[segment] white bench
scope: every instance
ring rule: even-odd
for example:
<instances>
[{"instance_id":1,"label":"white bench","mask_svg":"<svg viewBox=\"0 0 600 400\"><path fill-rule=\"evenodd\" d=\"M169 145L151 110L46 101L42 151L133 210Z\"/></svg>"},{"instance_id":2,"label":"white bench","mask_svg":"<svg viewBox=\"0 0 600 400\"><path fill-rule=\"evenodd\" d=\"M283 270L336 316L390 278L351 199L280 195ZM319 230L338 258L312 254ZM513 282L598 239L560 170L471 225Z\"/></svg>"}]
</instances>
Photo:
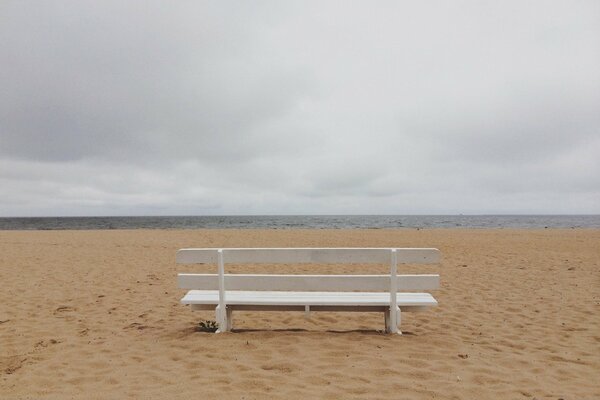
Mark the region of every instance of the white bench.
<instances>
[{"instance_id":1,"label":"white bench","mask_svg":"<svg viewBox=\"0 0 600 400\"><path fill-rule=\"evenodd\" d=\"M400 292L439 289L439 275L397 275L397 264L426 264L439 262L440 254L437 249L425 248L205 248L201 249L182 249L177 252L177 264L217 264L218 274L178 274L178 286L183 289L191 289L181 300L181 304L190 304L193 311L215 309L219 332L232 330L232 316L234 310L271 311L339 311L384 312L385 331L389 333L401 333L398 328L401 321L400 311L421 311L438 303L429 293ZM303 275L255 274L225 274L224 263L239 264L385 264L390 266L390 275Z\"/></svg>"}]
</instances>

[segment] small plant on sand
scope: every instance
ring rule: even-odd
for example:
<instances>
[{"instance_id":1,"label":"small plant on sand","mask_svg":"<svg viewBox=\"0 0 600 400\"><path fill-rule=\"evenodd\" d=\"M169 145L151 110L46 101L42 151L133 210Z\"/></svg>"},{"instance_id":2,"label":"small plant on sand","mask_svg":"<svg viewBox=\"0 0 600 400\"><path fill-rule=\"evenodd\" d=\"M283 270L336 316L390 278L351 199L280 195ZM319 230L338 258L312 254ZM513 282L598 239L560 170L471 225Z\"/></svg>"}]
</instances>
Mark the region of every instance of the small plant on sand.
<instances>
[{"instance_id":1,"label":"small plant on sand","mask_svg":"<svg viewBox=\"0 0 600 400\"><path fill-rule=\"evenodd\" d=\"M217 322L216 321L208 320L201 320L196 328L196 331L203 332L213 332L217 331L219 327Z\"/></svg>"}]
</instances>

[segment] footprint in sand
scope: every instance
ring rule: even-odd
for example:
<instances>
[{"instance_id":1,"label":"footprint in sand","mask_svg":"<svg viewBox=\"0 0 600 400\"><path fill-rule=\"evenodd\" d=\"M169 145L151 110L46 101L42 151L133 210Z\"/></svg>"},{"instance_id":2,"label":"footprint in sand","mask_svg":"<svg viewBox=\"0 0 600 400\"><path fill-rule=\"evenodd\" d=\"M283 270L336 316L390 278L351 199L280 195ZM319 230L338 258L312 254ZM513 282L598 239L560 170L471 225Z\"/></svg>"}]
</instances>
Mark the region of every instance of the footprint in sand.
<instances>
[{"instance_id":1,"label":"footprint in sand","mask_svg":"<svg viewBox=\"0 0 600 400\"><path fill-rule=\"evenodd\" d=\"M15 373L18 370L23 367L23 366L26 360L27 362L27 357L17 356L12 356L14 357L9 357L7 361L7 366L4 368L3 372L8 375Z\"/></svg>"},{"instance_id":2,"label":"footprint in sand","mask_svg":"<svg viewBox=\"0 0 600 400\"><path fill-rule=\"evenodd\" d=\"M73 317L70 313L77 311L77 309L69 306L60 306L54 310L53 315L58 316L56 317L63 318L72 319Z\"/></svg>"},{"instance_id":3,"label":"footprint in sand","mask_svg":"<svg viewBox=\"0 0 600 400\"><path fill-rule=\"evenodd\" d=\"M273 371L273 370L281 372L288 373L292 372L295 368L293 365L289 364L272 364L268 365L264 365L260 368L266 371Z\"/></svg>"},{"instance_id":4,"label":"footprint in sand","mask_svg":"<svg viewBox=\"0 0 600 400\"><path fill-rule=\"evenodd\" d=\"M68 306L60 306L54 310L56 311L54 312L71 312L76 310L72 307Z\"/></svg>"},{"instance_id":5,"label":"footprint in sand","mask_svg":"<svg viewBox=\"0 0 600 400\"><path fill-rule=\"evenodd\" d=\"M140 323L134 322L123 328L124 329L132 329L143 330L149 328L149 326L144 325Z\"/></svg>"}]
</instances>

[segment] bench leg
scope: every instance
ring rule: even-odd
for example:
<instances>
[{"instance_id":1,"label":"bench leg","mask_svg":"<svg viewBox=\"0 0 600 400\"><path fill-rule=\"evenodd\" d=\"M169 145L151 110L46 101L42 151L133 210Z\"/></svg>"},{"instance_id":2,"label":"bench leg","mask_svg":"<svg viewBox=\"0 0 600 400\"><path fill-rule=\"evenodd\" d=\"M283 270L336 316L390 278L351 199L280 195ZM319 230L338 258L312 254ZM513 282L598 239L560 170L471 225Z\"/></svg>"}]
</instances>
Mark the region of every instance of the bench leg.
<instances>
[{"instance_id":1,"label":"bench leg","mask_svg":"<svg viewBox=\"0 0 600 400\"><path fill-rule=\"evenodd\" d=\"M401 310L398 306L397 308L397 319L396 317L397 322L396 331L397 334L402 335L402 333L400 329L401 321Z\"/></svg>"},{"instance_id":2,"label":"bench leg","mask_svg":"<svg viewBox=\"0 0 600 400\"><path fill-rule=\"evenodd\" d=\"M391 333L390 322L390 310L388 306L383 313L383 319L385 326L385 333Z\"/></svg>"},{"instance_id":3,"label":"bench leg","mask_svg":"<svg viewBox=\"0 0 600 400\"><path fill-rule=\"evenodd\" d=\"M226 307L226 317L227 327L227 331L231 331L233 328L233 309L230 307Z\"/></svg>"},{"instance_id":4,"label":"bench leg","mask_svg":"<svg viewBox=\"0 0 600 400\"><path fill-rule=\"evenodd\" d=\"M219 325L219 329L215 333L229 332L231 328L232 316L232 311L229 307L225 307L224 313L220 308L220 306L215 307L216 319Z\"/></svg>"},{"instance_id":5,"label":"bench leg","mask_svg":"<svg viewBox=\"0 0 600 400\"><path fill-rule=\"evenodd\" d=\"M397 321L397 326L393 326L390 316L390 308L387 308L385 312L384 311L385 328L385 332L388 333L393 333L402 334L399 328L401 321L401 312L399 307L398 306L396 311Z\"/></svg>"}]
</instances>

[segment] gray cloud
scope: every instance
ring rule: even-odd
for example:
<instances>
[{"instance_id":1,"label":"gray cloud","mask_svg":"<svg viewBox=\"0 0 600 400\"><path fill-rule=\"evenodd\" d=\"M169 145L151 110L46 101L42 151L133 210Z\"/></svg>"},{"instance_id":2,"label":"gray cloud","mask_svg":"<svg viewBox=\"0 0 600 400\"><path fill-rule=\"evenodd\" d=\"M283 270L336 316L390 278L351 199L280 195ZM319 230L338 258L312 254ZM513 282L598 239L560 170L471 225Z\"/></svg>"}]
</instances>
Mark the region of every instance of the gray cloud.
<instances>
[{"instance_id":1,"label":"gray cloud","mask_svg":"<svg viewBox=\"0 0 600 400\"><path fill-rule=\"evenodd\" d=\"M407 5L395 2L358 3L338 2L215 2L181 3L153 2L15 2L0 5L0 215L210 214L253 213L478 213L483 212L600 213L600 38L600 5L596 2L443 2Z\"/></svg>"}]
</instances>

